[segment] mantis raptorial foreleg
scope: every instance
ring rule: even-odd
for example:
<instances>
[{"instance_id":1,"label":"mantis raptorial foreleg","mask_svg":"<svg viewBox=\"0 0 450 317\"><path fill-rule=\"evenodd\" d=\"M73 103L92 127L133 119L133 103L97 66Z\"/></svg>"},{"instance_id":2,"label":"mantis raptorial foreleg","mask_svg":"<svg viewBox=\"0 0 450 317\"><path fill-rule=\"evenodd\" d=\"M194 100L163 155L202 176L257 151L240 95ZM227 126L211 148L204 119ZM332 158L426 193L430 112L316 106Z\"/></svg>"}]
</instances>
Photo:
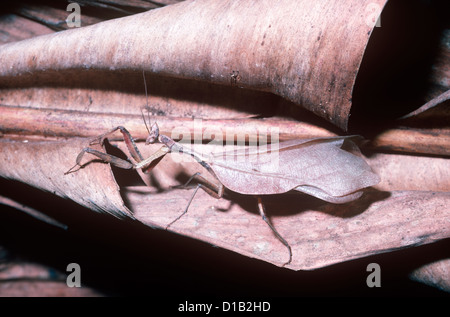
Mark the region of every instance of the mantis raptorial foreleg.
<instances>
[{"instance_id":1,"label":"mantis raptorial foreleg","mask_svg":"<svg viewBox=\"0 0 450 317\"><path fill-rule=\"evenodd\" d=\"M143 160L143 158L136 145L130 133L129 132L125 127L121 126L117 126L109 131L96 137L95 139L91 140L90 145L97 144L102 144L104 139L111 134L118 130L122 133L125 143L131 155L135 161L139 162Z\"/></svg>"},{"instance_id":2,"label":"mantis raptorial foreleg","mask_svg":"<svg viewBox=\"0 0 450 317\"><path fill-rule=\"evenodd\" d=\"M101 144L106 137L118 130L123 134L125 143L130 154L137 163L134 163L106 153L87 147L81 150L76 159L76 164L64 174L70 174L77 166L81 166L81 161L85 153L88 153L98 157L103 161L123 169L138 169L140 168L147 173L151 170L149 168L152 162L162 157L170 151L166 146L162 146L159 150L154 153L145 160L139 151L131 135L125 127L119 126L97 137L90 142L90 145L97 144Z\"/></svg>"}]
</instances>

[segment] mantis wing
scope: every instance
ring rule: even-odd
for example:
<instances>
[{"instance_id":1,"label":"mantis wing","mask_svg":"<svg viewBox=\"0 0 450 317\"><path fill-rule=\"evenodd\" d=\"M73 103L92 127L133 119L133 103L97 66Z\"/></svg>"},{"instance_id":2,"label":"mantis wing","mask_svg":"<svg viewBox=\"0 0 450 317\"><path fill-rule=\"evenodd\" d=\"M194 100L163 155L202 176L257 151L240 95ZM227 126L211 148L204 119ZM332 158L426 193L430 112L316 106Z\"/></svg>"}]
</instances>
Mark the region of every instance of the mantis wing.
<instances>
[{"instance_id":1,"label":"mantis wing","mask_svg":"<svg viewBox=\"0 0 450 317\"><path fill-rule=\"evenodd\" d=\"M251 150L227 152L212 156L210 164L217 177L229 189L239 193L251 195L264 195L284 193L294 189L333 203L343 203L354 200L360 197L362 193L357 191L363 188L377 184L380 180L363 158L353 153L359 151L356 145L352 142L353 136L341 137L309 139L288 141L266 147L261 147Z\"/></svg>"}]
</instances>

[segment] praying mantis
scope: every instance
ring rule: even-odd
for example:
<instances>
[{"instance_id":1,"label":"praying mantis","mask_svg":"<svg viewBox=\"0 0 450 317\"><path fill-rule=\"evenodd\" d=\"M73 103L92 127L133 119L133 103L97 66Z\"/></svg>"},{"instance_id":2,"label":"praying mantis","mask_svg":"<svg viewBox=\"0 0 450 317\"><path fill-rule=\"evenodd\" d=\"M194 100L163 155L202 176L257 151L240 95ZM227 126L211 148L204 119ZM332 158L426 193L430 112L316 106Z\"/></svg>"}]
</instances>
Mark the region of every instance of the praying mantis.
<instances>
[{"instance_id":1,"label":"praying mantis","mask_svg":"<svg viewBox=\"0 0 450 317\"><path fill-rule=\"evenodd\" d=\"M187 182L185 186L195 178L200 179L183 213L167 225L166 229L186 214L196 194L200 188L215 198L219 199L223 196L225 188L241 194L256 196L258 209L262 218L278 239L288 249L289 257L283 266L290 264L292 260L292 250L290 245L276 229L266 215L261 196L266 195L282 194L292 190L296 190L329 202L339 204L346 203L359 198L362 194L361 189L375 185L380 182L379 176L373 173L369 165L359 156L352 153L360 151L352 140L360 137L356 136L344 136L286 141L281 143L274 147L257 148L252 151L245 150L212 154L207 158L182 146L171 138L160 133L157 123L147 124L144 114L141 109L142 117L148 133L145 144L161 143L162 147L147 158L143 157L129 131L124 126L118 126L93 139L90 144L102 143L107 136L119 130L122 134L127 148L135 163L88 147L81 150L76 159L76 164L64 174L70 174L77 166L81 168L81 162L85 152L93 155L108 163L123 169L140 169L146 174L153 168L152 164L171 152L183 153L192 157L216 179L217 184L210 182L199 173L195 173ZM145 75L143 71L144 84L148 108L148 97ZM240 157L251 157L253 160L236 160Z\"/></svg>"},{"instance_id":2,"label":"praying mantis","mask_svg":"<svg viewBox=\"0 0 450 317\"><path fill-rule=\"evenodd\" d=\"M149 172L152 163L172 152L178 152L191 156L217 180L217 184L208 181L199 173L194 174L188 181L186 185L196 178L200 180L182 214L166 226L166 229L186 214L197 192L201 188L212 196L218 199L223 196L225 188L241 194L255 196L260 215L278 239L288 249L289 259L283 265L291 264L292 258L292 251L289 244L271 223L265 213L261 196L279 194L294 190L300 191L328 202L339 204L349 202L359 198L362 194L361 189L377 184L380 180L363 158L350 152L358 150L353 141L358 136L344 136L287 141L278 144L278 148L257 148L252 151L245 150L212 154L208 159L196 152L188 149L167 136L160 133L157 123L147 125L143 112L142 114L148 133L145 145L159 143L163 146L147 158L142 156L133 138L127 129L122 126L116 127L92 140L90 144L101 143L109 135L118 130L122 133L126 146L135 163L88 147L84 148L78 155L76 159L76 165L69 169L66 174L73 172L74 168L81 165L81 161L85 153L91 154L106 162L123 169L141 169L145 172ZM251 156L252 160L238 160L235 158ZM275 163L272 154L277 153L277 159Z\"/></svg>"}]
</instances>

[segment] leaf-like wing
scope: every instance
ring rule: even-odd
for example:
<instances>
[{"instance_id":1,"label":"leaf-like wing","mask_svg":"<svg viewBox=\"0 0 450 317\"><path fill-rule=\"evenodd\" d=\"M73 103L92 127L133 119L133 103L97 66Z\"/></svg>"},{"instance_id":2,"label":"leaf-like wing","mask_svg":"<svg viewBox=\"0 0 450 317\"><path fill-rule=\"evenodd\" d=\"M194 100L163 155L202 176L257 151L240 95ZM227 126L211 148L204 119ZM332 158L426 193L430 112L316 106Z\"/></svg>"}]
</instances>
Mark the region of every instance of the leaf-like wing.
<instances>
[{"instance_id":1,"label":"leaf-like wing","mask_svg":"<svg viewBox=\"0 0 450 317\"><path fill-rule=\"evenodd\" d=\"M377 184L380 180L363 158L353 153L357 147L352 141L353 136L346 137L322 138L290 141L279 143L278 147L274 145L257 149L222 153L212 156L210 164L219 179L228 189L242 194L257 195L279 194L295 189L327 201L338 203L346 202L359 198L360 193L355 193L363 188Z\"/></svg>"}]
</instances>

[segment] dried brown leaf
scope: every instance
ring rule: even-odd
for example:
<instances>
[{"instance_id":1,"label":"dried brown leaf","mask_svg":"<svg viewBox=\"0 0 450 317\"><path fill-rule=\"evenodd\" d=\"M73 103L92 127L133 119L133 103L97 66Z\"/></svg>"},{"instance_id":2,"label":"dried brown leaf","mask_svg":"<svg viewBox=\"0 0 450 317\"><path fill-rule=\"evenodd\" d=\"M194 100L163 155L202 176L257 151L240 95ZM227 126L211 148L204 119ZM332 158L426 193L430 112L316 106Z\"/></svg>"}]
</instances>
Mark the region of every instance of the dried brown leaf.
<instances>
[{"instance_id":1,"label":"dried brown leaf","mask_svg":"<svg viewBox=\"0 0 450 317\"><path fill-rule=\"evenodd\" d=\"M343 1L329 1L325 7L320 3L306 0L277 2L265 1L250 2L218 1L188 1L124 18L104 22L73 30L60 32L0 46L0 85L13 87L20 75L32 80L33 85L40 85L55 73L62 73L71 70L144 70L149 73L168 75L173 77L207 81L228 86L236 86L274 93L305 107L346 130L351 104L352 90L365 48L376 20L367 18L371 13L367 11L369 5L376 5L378 15L387 0ZM346 49L335 50L338 46Z\"/></svg>"},{"instance_id":2,"label":"dried brown leaf","mask_svg":"<svg viewBox=\"0 0 450 317\"><path fill-rule=\"evenodd\" d=\"M450 195L446 193L411 191L397 191L391 193L369 192L360 199L345 205L333 205L314 200L305 195L273 197L265 199L266 211L275 227L291 246L293 254L293 258L289 268L297 270L309 270L357 258L433 242L450 236L448 221L450 215L447 206L450 201ZM211 243L218 246L281 266L288 260L288 254L285 247L276 237L262 220L256 210L256 200L247 198L233 203L225 199L217 200L200 191L192 204L188 213L171 227L172 231ZM144 223L149 223L165 226L181 214L191 195L191 191L181 190L174 190L151 196L145 188L127 188L125 194L135 217Z\"/></svg>"},{"instance_id":3,"label":"dried brown leaf","mask_svg":"<svg viewBox=\"0 0 450 317\"><path fill-rule=\"evenodd\" d=\"M450 292L450 259L447 258L442 260L431 263L423 266L415 270L410 274L410 278L416 281L423 283L432 287L435 287L444 291Z\"/></svg>"},{"instance_id":4,"label":"dried brown leaf","mask_svg":"<svg viewBox=\"0 0 450 317\"><path fill-rule=\"evenodd\" d=\"M86 165L80 173L64 174L74 164L74 160L81 149L90 143L85 139L74 139L58 141L39 141L22 139L18 140L0 139L0 150L2 154L0 160L0 176L20 181L62 197L71 199L86 207L96 211L109 213L119 217L132 216L124 204L119 193L119 189L108 165L99 163Z\"/></svg>"}]
</instances>

